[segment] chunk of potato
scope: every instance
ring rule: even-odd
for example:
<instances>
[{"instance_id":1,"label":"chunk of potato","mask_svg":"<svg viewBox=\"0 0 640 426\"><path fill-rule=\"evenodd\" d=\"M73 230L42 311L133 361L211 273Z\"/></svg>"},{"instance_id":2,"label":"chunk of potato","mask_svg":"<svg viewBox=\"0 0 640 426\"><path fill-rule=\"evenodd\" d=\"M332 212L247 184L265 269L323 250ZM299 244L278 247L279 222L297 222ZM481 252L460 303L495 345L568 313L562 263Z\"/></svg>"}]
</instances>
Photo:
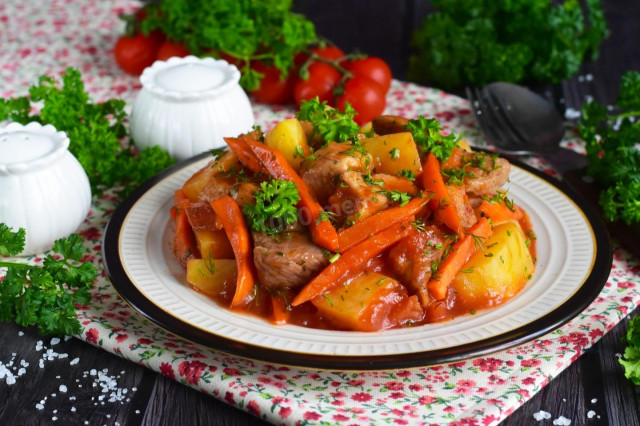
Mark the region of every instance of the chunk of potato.
<instances>
[{"instance_id":1,"label":"chunk of potato","mask_svg":"<svg viewBox=\"0 0 640 426\"><path fill-rule=\"evenodd\" d=\"M185 195L190 201L198 201L199 195L212 177L216 174L227 170L235 163L238 161L236 154L231 151L226 153L215 162L211 162L199 170L186 181L182 188Z\"/></svg>"},{"instance_id":2,"label":"chunk of potato","mask_svg":"<svg viewBox=\"0 0 640 426\"><path fill-rule=\"evenodd\" d=\"M236 285L237 273L237 269L235 260L223 259L211 259L207 260L201 259L190 259L187 263L187 282L203 293L212 296L219 296L225 293L232 292Z\"/></svg>"},{"instance_id":3,"label":"chunk of potato","mask_svg":"<svg viewBox=\"0 0 640 426\"><path fill-rule=\"evenodd\" d=\"M466 139L460 139L457 144L457 146L467 152L472 152L472 149L470 145Z\"/></svg>"},{"instance_id":4,"label":"chunk of potato","mask_svg":"<svg viewBox=\"0 0 640 426\"><path fill-rule=\"evenodd\" d=\"M385 173L395 175L399 174L404 169L413 171L415 175L421 174L422 170L419 153L411 133L407 132L398 133L363 139L361 142L366 150L373 156L373 164L377 173Z\"/></svg>"},{"instance_id":5,"label":"chunk of potato","mask_svg":"<svg viewBox=\"0 0 640 426\"><path fill-rule=\"evenodd\" d=\"M297 170L304 157L309 155L310 153L306 135L300 122L295 118L280 121L265 137L265 144L270 147L280 150L291 166Z\"/></svg>"},{"instance_id":6,"label":"chunk of potato","mask_svg":"<svg viewBox=\"0 0 640 426\"><path fill-rule=\"evenodd\" d=\"M235 259L232 247L224 230L204 230L195 231L197 246L201 255L200 257L204 259Z\"/></svg>"},{"instance_id":7,"label":"chunk of potato","mask_svg":"<svg viewBox=\"0 0 640 426\"><path fill-rule=\"evenodd\" d=\"M483 250L477 250L451 284L456 294L457 302L466 309L474 310L498 305L511 298L519 292L534 272L535 266L526 244L526 238L518 223L514 222L507 222L495 227L492 236L483 243Z\"/></svg>"},{"instance_id":8,"label":"chunk of potato","mask_svg":"<svg viewBox=\"0 0 640 426\"><path fill-rule=\"evenodd\" d=\"M423 318L424 313L416 296L409 297L406 288L396 280L375 272L369 272L361 275L345 286L340 286L329 292L311 301L321 313L325 317L341 328L359 331L374 331L386 329L412 321L417 322Z\"/></svg>"}]
</instances>

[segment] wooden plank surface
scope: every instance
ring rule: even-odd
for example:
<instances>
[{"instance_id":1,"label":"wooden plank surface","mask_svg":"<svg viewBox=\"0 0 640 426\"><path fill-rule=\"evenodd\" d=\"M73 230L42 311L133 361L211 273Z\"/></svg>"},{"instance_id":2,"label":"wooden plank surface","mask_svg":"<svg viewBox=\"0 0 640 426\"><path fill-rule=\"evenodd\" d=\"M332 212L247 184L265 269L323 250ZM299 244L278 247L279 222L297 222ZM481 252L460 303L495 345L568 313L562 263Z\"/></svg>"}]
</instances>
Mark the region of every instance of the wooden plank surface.
<instances>
[{"instance_id":1,"label":"wooden plank surface","mask_svg":"<svg viewBox=\"0 0 640 426\"><path fill-rule=\"evenodd\" d=\"M264 422L211 397L165 378L141 366L74 339L51 345L51 338L44 338L33 328L24 329L13 324L0 324L0 360L6 367L11 361L18 368L11 373L18 374L21 361L26 371L11 385L0 379L0 425L45 424L81 424L138 425L184 424L195 425L258 425ZM626 330L626 319L606 335L599 343L503 422L503 425L550 424L561 415L572 420L572 425L585 424L638 425L640 404L637 388L624 377L616 356L624 350L619 338ZM391 62L396 78L405 76L410 34L430 8L429 3L416 0L382 0L374 2L366 0L298 0L295 7L313 19L321 33L349 51L357 48L382 57ZM613 103L621 74L628 69L640 70L640 54L636 45L640 37L640 3L626 0L605 0L605 11L612 33L605 43L599 60L585 64L580 75L562 84L562 92L567 106L576 109L588 95L604 103ZM551 419L538 423L532 415L542 410L551 414ZM49 348L60 356L44 356ZM588 415L589 410L595 413L591 419Z\"/></svg>"}]
</instances>

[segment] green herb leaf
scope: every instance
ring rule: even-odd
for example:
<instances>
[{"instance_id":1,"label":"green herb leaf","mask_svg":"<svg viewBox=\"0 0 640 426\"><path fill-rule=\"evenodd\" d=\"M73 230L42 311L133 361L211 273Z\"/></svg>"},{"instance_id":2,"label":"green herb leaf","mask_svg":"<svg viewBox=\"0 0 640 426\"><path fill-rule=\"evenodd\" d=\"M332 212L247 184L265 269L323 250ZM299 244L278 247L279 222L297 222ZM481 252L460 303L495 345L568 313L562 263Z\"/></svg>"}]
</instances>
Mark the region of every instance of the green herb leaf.
<instances>
[{"instance_id":1,"label":"green herb leaf","mask_svg":"<svg viewBox=\"0 0 640 426\"><path fill-rule=\"evenodd\" d=\"M359 131L359 126L355 123L354 119L356 112L350 104L346 103L344 112L328 107L326 101L320 102L317 96L316 98L303 102L297 114L297 118L302 121L309 121L312 126L312 131L311 138L318 134L325 142L343 142L351 140L356 137Z\"/></svg>"},{"instance_id":2,"label":"green herb leaf","mask_svg":"<svg viewBox=\"0 0 640 426\"><path fill-rule=\"evenodd\" d=\"M451 153L458 143L458 139L454 133L450 133L445 136L440 133L444 130L435 118L428 119L423 116L420 116L416 119L409 120L409 124L405 128L412 133L413 138L421 153L430 152L434 154L439 160L444 161L450 157Z\"/></svg>"},{"instance_id":3,"label":"green herb leaf","mask_svg":"<svg viewBox=\"0 0 640 426\"><path fill-rule=\"evenodd\" d=\"M22 228L15 232L4 223L0 223L0 255L6 256L7 255L13 256L22 252L25 242L26 234L24 229Z\"/></svg>"},{"instance_id":4,"label":"green herb leaf","mask_svg":"<svg viewBox=\"0 0 640 426\"><path fill-rule=\"evenodd\" d=\"M247 218L252 229L257 232L265 232L270 235L274 235L279 233L297 220L297 210L296 205L300 200L300 196L296 186L293 182L282 180L271 179L270 181L261 183L260 190L255 192L255 205L248 204L244 206L243 213Z\"/></svg>"}]
</instances>

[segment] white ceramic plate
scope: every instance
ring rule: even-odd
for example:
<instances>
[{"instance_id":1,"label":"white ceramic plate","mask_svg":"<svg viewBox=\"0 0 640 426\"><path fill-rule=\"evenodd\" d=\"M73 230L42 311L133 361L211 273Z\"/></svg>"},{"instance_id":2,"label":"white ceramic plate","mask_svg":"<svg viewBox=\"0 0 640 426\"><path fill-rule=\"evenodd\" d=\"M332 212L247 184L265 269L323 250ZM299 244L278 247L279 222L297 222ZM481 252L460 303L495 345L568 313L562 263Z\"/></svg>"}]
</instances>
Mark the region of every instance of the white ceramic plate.
<instances>
[{"instance_id":1,"label":"white ceramic plate","mask_svg":"<svg viewBox=\"0 0 640 426\"><path fill-rule=\"evenodd\" d=\"M219 306L209 298L190 289L184 279L184 270L172 257L169 210L173 203L173 193L195 172L210 160L210 155L203 155L174 166L141 187L119 206L106 229L103 250L106 268L116 290L139 311L161 326L178 335L226 352L266 361L325 368L365 368L374 369L433 364L476 356L525 342L556 328L582 311L599 293L608 276L611 263L611 247L604 226L591 207L564 185L524 165L516 164L512 169L509 187L509 196L529 213L537 239L537 269L532 279L516 297L497 308L440 323L373 333L336 331L305 328L293 325L277 326L259 318L232 312Z\"/></svg>"}]
</instances>

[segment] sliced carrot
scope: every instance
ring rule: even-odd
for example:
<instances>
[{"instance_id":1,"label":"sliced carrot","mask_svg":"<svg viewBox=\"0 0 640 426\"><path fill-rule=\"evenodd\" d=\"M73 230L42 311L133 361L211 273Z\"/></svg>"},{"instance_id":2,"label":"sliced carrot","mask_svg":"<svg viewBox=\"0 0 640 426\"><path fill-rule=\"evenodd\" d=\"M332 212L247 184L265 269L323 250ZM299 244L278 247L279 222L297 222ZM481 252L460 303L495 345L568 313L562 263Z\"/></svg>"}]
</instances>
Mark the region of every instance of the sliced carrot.
<instances>
[{"instance_id":1,"label":"sliced carrot","mask_svg":"<svg viewBox=\"0 0 640 426\"><path fill-rule=\"evenodd\" d=\"M504 222L513 221L518 222L523 219L524 215L523 210L514 204L508 206L504 201L493 203L484 199L476 210L478 215L489 218L494 226Z\"/></svg>"},{"instance_id":2,"label":"sliced carrot","mask_svg":"<svg viewBox=\"0 0 640 426\"><path fill-rule=\"evenodd\" d=\"M421 178L424 189L429 192L433 193L433 196L429 202L429 204L438 218L449 228L459 234L461 234L462 230L461 222L456 209L454 205L450 203L450 198L440 170L440 165L436 157L430 152L423 166L423 171Z\"/></svg>"},{"instance_id":3,"label":"sliced carrot","mask_svg":"<svg viewBox=\"0 0 640 426\"><path fill-rule=\"evenodd\" d=\"M198 254L197 244L195 235L189 223L185 208L180 208L176 210L176 225L174 239L174 254L177 260L181 262L185 267L188 260L191 259L196 258Z\"/></svg>"},{"instance_id":4,"label":"sliced carrot","mask_svg":"<svg viewBox=\"0 0 640 426\"><path fill-rule=\"evenodd\" d=\"M344 253L355 245L380 232L418 213L425 205L430 198L426 196L421 198L414 198L405 205L394 207L381 211L358 222L352 226L338 231L339 249L340 253Z\"/></svg>"},{"instance_id":5,"label":"sliced carrot","mask_svg":"<svg viewBox=\"0 0 640 426\"><path fill-rule=\"evenodd\" d=\"M274 324L281 325L288 323L290 316L290 309L288 309L283 296L279 294L271 294L272 310L272 320Z\"/></svg>"},{"instance_id":6,"label":"sliced carrot","mask_svg":"<svg viewBox=\"0 0 640 426\"><path fill-rule=\"evenodd\" d=\"M222 223L224 229L231 244L237 264L237 271L238 271L236 288L231 305L232 308L246 304L250 300L250 296L254 289L256 281L253 263L250 239L250 234L239 206L234 199L227 195L210 202L214 211Z\"/></svg>"},{"instance_id":7,"label":"sliced carrot","mask_svg":"<svg viewBox=\"0 0 640 426\"><path fill-rule=\"evenodd\" d=\"M262 170L262 166L256 157L251 150L247 142L250 138L242 134L239 138L233 138L225 137L224 139L227 144L232 151L236 153L241 162L249 169L254 172L258 172Z\"/></svg>"},{"instance_id":8,"label":"sliced carrot","mask_svg":"<svg viewBox=\"0 0 640 426\"><path fill-rule=\"evenodd\" d=\"M477 223L470 228L468 232L455 243L452 250L441 263L435 276L427 283L427 287L432 297L437 300L441 300L445 298L449 285L455 277L460 271L481 242L490 236L492 232L492 228L490 222L485 218L481 218Z\"/></svg>"},{"instance_id":9,"label":"sliced carrot","mask_svg":"<svg viewBox=\"0 0 640 426\"><path fill-rule=\"evenodd\" d=\"M327 250L338 251L338 237L335 229L327 217L322 217L323 210L319 203L314 199L306 184L289 163L281 152L265 145L254 140L247 139L246 142L258 160L267 172L274 178L293 182L297 187L300 197L300 201L298 205L303 215L303 220L309 225L313 242Z\"/></svg>"},{"instance_id":10,"label":"sliced carrot","mask_svg":"<svg viewBox=\"0 0 640 426\"><path fill-rule=\"evenodd\" d=\"M179 209L188 205L189 205L190 201L182 189L177 189L174 193L174 206L171 207L170 212L170 216L174 219L176 219L177 215Z\"/></svg>"},{"instance_id":11,"label":"sliced carrot","mask_svg":"<svg viewBox=\"0 0 640 426\"><path fill-rule=\"evenodd\" d=\"M302 289L293 300L292 306L296 306L320 296L353 278L365 269L369 260L376 256L396 242L405 237L411 232L412 228L410 222L415 218L411 217L389 228L354 246L348 251L343 254L321 272Z\"/></svg>"}]
</instances>

